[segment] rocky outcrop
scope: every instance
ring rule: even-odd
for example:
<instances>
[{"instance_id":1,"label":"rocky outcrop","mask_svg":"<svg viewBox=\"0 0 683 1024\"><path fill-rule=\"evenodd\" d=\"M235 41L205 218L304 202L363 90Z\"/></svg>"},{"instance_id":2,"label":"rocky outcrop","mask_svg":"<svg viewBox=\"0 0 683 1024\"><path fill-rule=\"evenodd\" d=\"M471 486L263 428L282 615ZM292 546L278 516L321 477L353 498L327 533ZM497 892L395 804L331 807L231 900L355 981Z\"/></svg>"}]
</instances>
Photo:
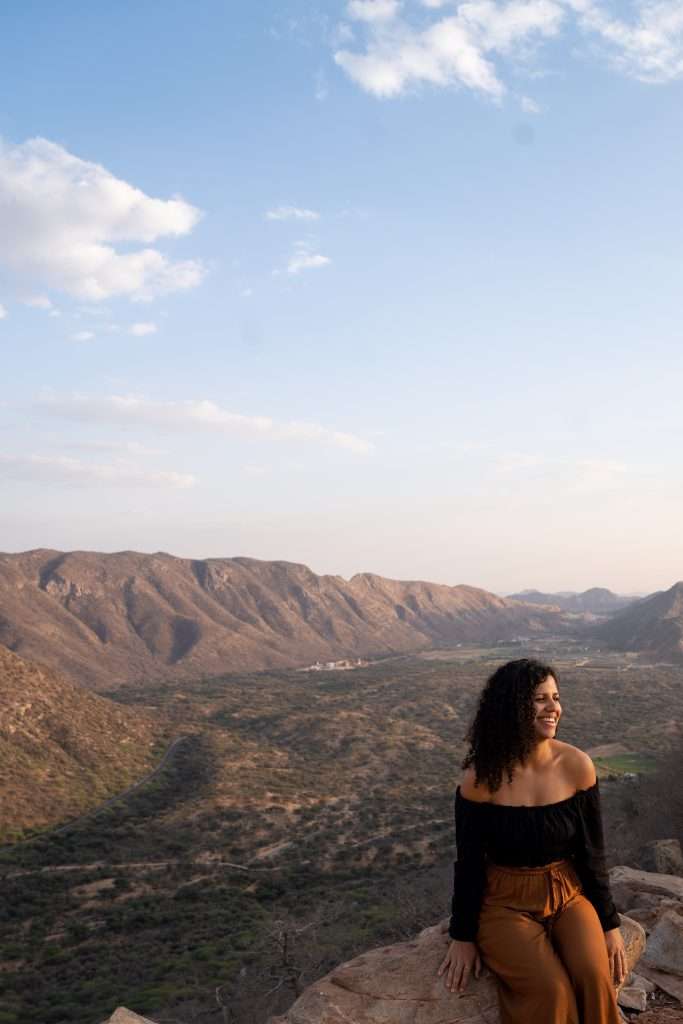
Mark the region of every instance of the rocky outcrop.
<instances>
[{"instance_id":1,"label":"rocky outcrop","mask_svg":"<svg viewBox=\"0 0 683 1024\"><path fill-rule=\"evenodd\" d=\"M447 991L443 975L437 975L449 944L448 917L436 925L423 929L412 940L369 950L309 985L284 1015L271 1016L266 1024L453 1024L500 1024L496 977L484 968L479 979L471 979L464 994ZM612 892L621 904L633 902L634 909L656 914L647 939L645 929L627 913L620 913L620 926L626 948L627 976L618 993L618 1003L640 1024L683 1024L683 1011L670 1005L675 999L683 1008L683 878L620 866L610 870ZM121 1008L104 1024L153 1024L148 1020ZM657 1005L651 1004L657 992ZM669 1006L658 1005L668 999Z\"/></svg>"},{"instance_id":2,"label":"rocky outcrop","mask_svg":"<svg viewBox=\"0 0 683 1024\"><path fill-rule=\"evenodd\" d=\"M148 1018L142 1017L131 1011L123 1007L119 1007L114 1013L104 1024L155 1024Z\"/></svg>"},{"instance_id":3,"label":"rocky outcrop","mask_svg":"<svg viewBox=\"0 0 683 1024\"><path fill-rule=\"evenodd\" d=\"M679 839L658 839L647 843L643 848L640 858L640 865L645 871L683 876L683 853Z\"/></svg>"},{"instance_id":4,"label":"rocky outcrop","mask_svg":"<svg viewBox=\"0 0 683 1024\"><path fill-rule=\"evenodd\" d=\"M411 941L372 950L337 968L308 987L284 1016L272 1017L268 1024L445 1024L500 1024L496 979L485 969L480 978L471 980L466 991L462 995L446 990L443 976L437 974L449 943L447 918L439 924L423 930ZM625 943L629 970L636 964L645 945L645 935L640 925L622 917L621 928Z\"/></svg>"}]
</instances>

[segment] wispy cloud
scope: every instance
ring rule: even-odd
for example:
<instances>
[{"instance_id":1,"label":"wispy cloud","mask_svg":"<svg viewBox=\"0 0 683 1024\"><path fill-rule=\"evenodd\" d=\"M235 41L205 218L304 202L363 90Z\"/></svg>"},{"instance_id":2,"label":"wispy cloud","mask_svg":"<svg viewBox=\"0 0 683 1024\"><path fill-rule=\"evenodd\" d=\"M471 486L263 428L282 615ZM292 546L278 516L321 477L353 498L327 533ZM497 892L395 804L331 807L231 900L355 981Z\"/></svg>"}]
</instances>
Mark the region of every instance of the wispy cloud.
<instances>
[{"instance_id":1,"label":"wispy cloud","mask_svg":"<svg viewBox=\"0 0 683 1024\"><path fill-rule=\"evenodd\" d=\"M632 486L635 478L645 477L642 470L617 459L556 456L525 452L509 452L496 455L494 461L494 472L502 478L524 478L542 481L554 490L566 494L586 494L619 490L625 485Z\"/></svg>"},{"instance_id":2,"label":"wispy cloud","mask_svg":"<svg viewBox=\"0 0 683 1024\"><path fill-rule=\"evenodd\" d=\"M536 101L531 98L526 96L522 96L520 102L521 109L526 113L532 115L537 115L542 112L542 108Z\"/></svg>"},{"instance_id":3,"label":"wispy cloud","mask_svg":"<svg viewBox=\"0 0 683 1024\"><path fill-rule=\"evenodd\" d=\"M158 324L151 322L138 322L131 325L129 333L138 337L144 336L156 333L158 330Z\"/></svg>"},{"instance_id":4,"label":"wispy cloud","mask_svg":"<svg viewBox=\"0 0 683 1024\"><path fill-rule=\"evenodd\" d=\"M5 319L7 316L7 312L5 308L1 303L0 306L0 320Z\"/></svg>"},{"instance_id":5,"label":"wispy cloud","mask_svg":"<svg viewBox=\"0 0 683 1024\"><path fill-rule=\"evenodd\" d=\"M21 280L56 289L91 302L117 295L142 300L198 285L204 273L202 265L194 260L173 262L149 244L164 236L178 237L189 233L200 218L200 211L179 197L167 200L154 198L115 176L99 164L79 158L57 144L39 137L17 145L0 142L0 206L3 210L3 229L0 238L0 262ZM133 249L131 243L144 243Z\"/></svg>"},{"instance_id":6,"label":"wispy cloud","mask_svg":"<svg viewBox=\"0 0 683 1024\"><path fill-rule=\"evenodd\" d=\"M630 6L631 17L611 13L611 4L597 0L474 0L458 3L453 0L421 0L422 9L434 12L433 20L425 26L425 14L414 24L402 6L392 0L351 0L346 11L364 26L365 45L360 49L337 49L334 60L360 87L378 97L394 97L417 85L462 86L499 100L508 92L499 70L502 61L523 65L527 71L535 48L543 41L557 36L573 22L594 45L596 50L617 69L644 82L661 83L683 77L683 6L679 0L635 0ZM527 97L521 101L526 113L539 113L536 102Z\"/></svg>"},{"instance_id":7,"label":"wispy cloud","mask_svg":"<svg viewBox=\"0 0 683 1024\"><path fill-rule=\"evenodd\" d=\"M374 448L370 442L352 433L335 430L313 422L299 421L278 422L267 416L248 416L230 411L209 400L158 401L137 395L118 395L99 397L78 394L66 397L44 396L36 404L47 412L81 422L125 423L183 430L192 427L221 433L236 434L273 441L289 441L316 442L346 449L361 454L368 454Z\"/></svg>"},{"instance_id":8,"label":"wispy cloud","mask_svg":"<svg viewBox=\"0 0 683 1024\"><path fill-rule=\"evenodd\" d=\"M67 456L45 456L34 454L18 456L0 456L0 476L21 480L70 484L103 485L184 488L193 487L197 480L193 475L167 471L153 471L143 470L124 462L105 464L91 463Z\"/></svg>"},{"instance_id":9,"label":"wispy cloud","mask_svg":"<svg viewBox=\"0 0 683 1024\"><path fill-rule=\"evenodd\" d=\"M82 330L71 335L72 340L79 342L84 342L89 341L95 338L95 333L89 330Z\"/></svg>"},{"instance_id":10,"label":"wispy cloud","mask_svg":"<svg viewBox=\"0 0 683 1024\"><path fill-rule=\"evenodd\" d=\"M561 4L552 0L514 0L501 6L491 0L473 0L459 5L455 14L438 18L426 27L414 27L401 18L370 24L366 52L336 51L335 60L361 87L379 97L391 97L400 94L413 84L426 83L439 86L460 85L499 99L506 91L492 58L500 54L510 59L527 53L534 42L557 34L565 15Z\"/></svg>"},{"instance_id":11,"label":"wispy cloud","mask_svg":"<svg viewBox=\"0 0 683 1024\"><path fill-rule=\"evenodd\" d=\"M36 295L27 297L23 301L23 305L32 308L40 309L48 311L53 308L53 304L47 296L43 295Z\"/></svg>"},{"instance_id":12,"label":"wispy cloud","mask_svg":"<svg viewBox=\"0 0 683 1024\"><path fill-rule=\"evenodd\" d=\"M351 18L372 23L388 21L396 17L401 5L399 0L349 0L347 7L347 13Z\"/></svg>"},{"instance_id":13,"label":"wispy cloud","mask_svg":"<svg viewBox=\"0 0 683 1024\"><path fill-rule=\"evenodd\" d=\"M634 18L629 21L611 14L606 5L588 0L567 0L577 14L580 27L588 34L596 37L603 45L605 54L615 68L646 83L665 83L683 76L683 6L679 0L640 0L633 4Z\"/></svg>"},{"instance_id":14,"label":"wispy cloud","mask_svg":"<svg viewBox=\"0 0 683 1024\"><path fill-rule=\"evenodd\" d=\"M323 267L331 263L331 259L315 251L312 243L305 241L295 242L294 251L290 257L287 266L287 272L290 274L299 274L301 271Z\"/></svg>"},{"instance_id":15,"label":"wispy cloud","mask_svg":"<svg viewBox=\"0 0 683 1024\"><path fill-rule=\"evenodd\" d=\"M306 220L304 221L318 220L320 216L318 212L310 209L284 205L267 211L264 217L268 220L280 221L287 220Z\"/></svg>"}]
</instances>

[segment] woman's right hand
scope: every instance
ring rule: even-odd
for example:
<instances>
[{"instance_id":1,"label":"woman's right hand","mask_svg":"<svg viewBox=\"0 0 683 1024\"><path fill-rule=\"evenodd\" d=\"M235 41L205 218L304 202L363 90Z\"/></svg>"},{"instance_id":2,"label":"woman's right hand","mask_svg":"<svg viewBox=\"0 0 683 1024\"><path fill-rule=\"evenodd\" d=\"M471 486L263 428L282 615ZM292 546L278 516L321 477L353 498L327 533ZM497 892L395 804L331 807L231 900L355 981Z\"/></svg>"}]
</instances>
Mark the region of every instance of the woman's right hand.
<instances>
[{"instance_id":1,"label":"woman's right hand","mask_svg":"<svg viewBox=\"0 0 683 1024\"><path fill-rule=\"evenodd\" d=\"M454 939L450 943L445 957L438 971L438 977L445 973L445 987L451 991L464 992L473 971L477 980L481 972L481 958L475 942L463 941Z\"/></svg>"}]
</instances>

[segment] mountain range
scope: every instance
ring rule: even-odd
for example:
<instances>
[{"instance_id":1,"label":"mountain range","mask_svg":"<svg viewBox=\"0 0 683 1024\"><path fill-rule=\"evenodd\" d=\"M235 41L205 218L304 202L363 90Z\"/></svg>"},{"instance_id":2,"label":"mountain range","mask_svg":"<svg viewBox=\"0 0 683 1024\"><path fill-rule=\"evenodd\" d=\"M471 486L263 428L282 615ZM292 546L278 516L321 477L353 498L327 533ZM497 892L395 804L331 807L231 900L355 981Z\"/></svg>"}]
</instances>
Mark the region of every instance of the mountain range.
<instances>
[{"instance_id":1,"label":"mountain range","mask_svg":"<svg viewBox=\"0 0 683 1024\"><path fill-rule=\"evenodd\" d=\"M510 599L529 603L555 607L568 612L589 613L600 615L609 615L633 603L637 598L632 596L618 595L608 589L599 587L594 587L580 593L572 592L546 593L536 590L526 590L509 595Z\"/></svg>"},{"instance_id":2,"label":"mountain range","mask_svg":"<svg viewBox=\"0 0 683 1024\"><path fill-rule=\"evenodd\" d=\"M556 611L513 601L471 586L396 581L369 573L360 573L347 580L337 575L317 575L302 564L237 557L194 560L165 554L70 552L40 549L22 553L0 555L0 642L21 655L66 672L70 678L96 689L113 689L128 682L164 678L196 678L228 672L304 666L315 661L410 652L462 642L496 641L563 630L562 616Z\"/></svg>"},{"instance_id":3,"label":"mountain range","mask_svg":"<svg viewBox=\"0 0 683 1024\"><path fill-rule=\"evenodd\" d=\"M400 581L362 572L347 580L337 575L317 575L304 565L285 561L265 561L244 557L197 559L181 558L165 553L61 551L38 549L16 554L0 554L0 643L22 656L62 672L75 681L96 690L113 690L126 684L165 679L196 679L233 672L297 667L348 657L378 657L470 643L496 643L555 636L593 638L599 643L670 661L683 660L683 583L644 599L626 599L600 588L569 596L562 607L557 596L527 590L512 599L469 585L449 586L420 581ZM632 601L619 611L619 601Z\"/></svg>"}]
</instances>

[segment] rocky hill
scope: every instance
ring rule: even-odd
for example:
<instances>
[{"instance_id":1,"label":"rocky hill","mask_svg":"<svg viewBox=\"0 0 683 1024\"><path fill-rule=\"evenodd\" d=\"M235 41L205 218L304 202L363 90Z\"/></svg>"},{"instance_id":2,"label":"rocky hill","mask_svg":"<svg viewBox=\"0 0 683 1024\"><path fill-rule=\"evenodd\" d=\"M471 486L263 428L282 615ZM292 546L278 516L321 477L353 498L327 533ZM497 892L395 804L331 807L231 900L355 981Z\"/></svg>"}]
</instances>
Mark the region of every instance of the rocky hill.
<instances>
[{"instance_id":1,"label":"rocky hill","mask_svg":"<svg viewBox=\"0 0 683 1024\"><path fill-rule=\"evenodd\" d=\"M235 671L302 666L323 659L402 653L468 641L495 641L562 631L563 619L558 612L505 599L475 587L397 581L364 572L346 580L340 576L317 575L302 564L244 558L185 559L166 554L71 552L38 549L20 554L0 554L0 641L16 652L68 673L69 677L97 689L110 689L128 682L165 678L186 679Z\"/></svg>"},{"instance_id":2,"label":"rocky hill","mask_svg":"<svg viewBox=\"0 0 683 1024\"><path fill-rule=\"evenodd\" d=\"M617 650L640 651L650 659L668 662L683 663L683 581L679 581L667 590L658 592L633 604L609 621L596 628L594 634L596 639Z\"/></svg>"},{"instance_id":3,"label":"rocky hill","mask_svg":"<svg viewBox=\"0 0 683 1024\"><path fill-rule=\"evenodd\" d=\"M534 604L558 608L564 611L576 613L588 613L594 615L610 615L633 603L635 598L616 594L606 588L594 587L580 593L572 592L546 593L531 589L509 595L509 599Z\"/></svg>"},{"instance_id":4,"label":"rocky hill","mask_svg":"<svg viewBox=\"0 0 683 1024\"><path fill-rule=\"evenodd\" d=\"M49 670L26 661L0 645L0 842L17 837L28 829L38 829L75 816L134 782L150 769L155 759L155 751L163 742L162 729L148 715L121 707L99 696L88 693Z\"/></svg>"}]
</instances>

